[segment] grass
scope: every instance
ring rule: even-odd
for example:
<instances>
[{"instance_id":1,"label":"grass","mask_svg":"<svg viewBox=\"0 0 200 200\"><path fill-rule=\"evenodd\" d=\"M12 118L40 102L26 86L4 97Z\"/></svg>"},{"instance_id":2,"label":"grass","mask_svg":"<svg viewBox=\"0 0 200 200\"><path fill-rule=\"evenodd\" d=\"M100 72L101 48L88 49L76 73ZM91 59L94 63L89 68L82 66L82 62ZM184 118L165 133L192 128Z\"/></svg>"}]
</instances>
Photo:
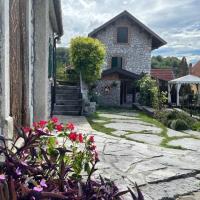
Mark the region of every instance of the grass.
<instances>
[{"instance_id":1,"label":"grass","mask_svg":"<svg viewBox=\"0 0 200 200\"><path fill-rule=\"evenodd\" d=\"M117 137L124 138L128 140L142 143L146 143L145 142L132 139L128 137L128 135L133 134L151 134L144 130L139 132L131 131L125 131L128 133L121 136L116 135L111 132L113 132L117 130L112 128L107 128L103 125L110 123L112 120L112 119L104 117L101 117L97 114L102 113L104 113L115 114L123 112L133 112L133 110L129 110L122 108L110 108L100 107L97 112L88 117L87 118L88 121L93 129L97 131L105 133L109 135ZM162 130L159 134L155 134L155 135L159 135L163 137L163 139L160 145L162 147L169 148L186 150L185 149L180 146L175 146L167 144L170 142L170 141L185 138L191 138L198 139L197 137L193 136L189 136L169 137L167 133L167 127L157 120L145 114L144 112L138 111L138 116L133 116L137 119L142 121L153 125L161 129ZM97 123L93 121L94 119L97 120L103 120L107 122L105 122Z\"/></svg>"}]
</instances>

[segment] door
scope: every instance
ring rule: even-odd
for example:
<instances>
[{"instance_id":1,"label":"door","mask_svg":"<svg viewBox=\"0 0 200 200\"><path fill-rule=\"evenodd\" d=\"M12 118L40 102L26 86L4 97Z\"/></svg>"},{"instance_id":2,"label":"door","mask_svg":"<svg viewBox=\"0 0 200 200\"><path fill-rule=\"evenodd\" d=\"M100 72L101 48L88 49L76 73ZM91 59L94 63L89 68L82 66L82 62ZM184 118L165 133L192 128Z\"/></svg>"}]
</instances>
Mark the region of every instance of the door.
<instances>
[{"instance_id":1,"label":"door","mask_svg":"<svg viewBox=\"0 0 200 200\"><path fill-rule=\"evenodd\" d=\"M127 90L127 82L123 80L121 80L120 93L120 103L121 105L126 104Z\"/></svg>"}]
</instances>

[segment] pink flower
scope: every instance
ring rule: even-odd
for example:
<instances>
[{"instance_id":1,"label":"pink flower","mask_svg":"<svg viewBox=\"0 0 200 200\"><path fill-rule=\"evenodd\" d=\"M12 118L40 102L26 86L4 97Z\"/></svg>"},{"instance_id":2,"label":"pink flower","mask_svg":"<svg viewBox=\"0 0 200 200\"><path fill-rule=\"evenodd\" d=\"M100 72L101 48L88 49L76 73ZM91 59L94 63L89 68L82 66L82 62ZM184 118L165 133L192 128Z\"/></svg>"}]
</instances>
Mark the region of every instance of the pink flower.
<instances>
[{"instance_id":1,"label":"pink flower","mask_svg":"<svg viewBox=\"0 0 200 200\"><path fill-rule=\"evenodd\" d=\"M93 143L94 141L94 136L93 135L89 137L89 141Z\"/></svg>"},{"instance_id":2,"label":"pink flower","mask_svg":"<svg viewBox=\"0 0 200 200\"><path fill-rule=\"evenodd\" d=\"M16 173L19 177L21 174L22 174L20 168L18 167L17 166Z\"/></svg>"},{"instance_id":3,"label":"pink flower","mask_svg":"<svg viewBox=\"0 0 200 200\"><path fill-rule=\"evenodd\" d=\"M57 125L56 126L57 131L59 131L59 132L63 130L63 125L61 124Z\"/></svg>"},{"instance_id":4,"label":"pink flower","mask_svg":"<svg viewBox=\"0 0 200 200\"><path fill-rule=\"evenodd\" d=\"M6 179L4 174L0 174L0 181L4 181Z\"/></svg>"},{"instance_id":5,"label":"pink flower","mask_svg":"<svg viewBox=\"0 0 200 200\"><path fill-rule=\"evenodd\" d=\"M24 133L28 133L32 130L30 129L32 128L26 127L21 128L23 129Z\"/></svg>"},{"instance_id":6,"label":"pink flower","mask_svg":"<svg viewBox=\"0 0 200 200\"><path fill-rule=\"evenodd\" d=\"M79 132L78 139L80 143L83 143L83 135L80 133Z\"/></svg>"},{"instance_id":7,"label":"pink flower","mask_svg":"<svg viewBox=\"0 0 200 200\"><path fill-rule=\"evenodd\" d=\"M96 149L96 145L94 144L93 143L90 147L90 151L91 149L92 151Z\"/></svg>"},{"instance_id":8,"label":"pink flower","mask_svg":"<svg viewBox=\"0 0 200 200\"><path fill-rule=\"evenodd\" d=\"M26 162L22 161L21 160L21 164L24 166L28 166L28 164Z\"/></svg>"},{"instance_id":9,"label":"pink flower","mask_svg":"<svg viewBox=\"0 0 200 200\"><path fill-rule=\"evenodd\" d=\"M43 190L43 188L39 185L38 185L32 189L38 192L44 191Z\"/></svg>"},{"instance_id":10,"label":"pink flower","mask_svg":"<svg viewBox=\"0 0 200 200\"><path fill-rule=\"evenodd\" d=\"M77 134L72 132L71 132L68 137L70 137L68 138L72 141L76 141L77 137Z\"/></svg>"},{"instance_id":11,"label":"pink flower","mask_svg":"<svg viewBox=\"0 0 200 200\"><path fill-rule=\"evenodd\" d=\"M43 179L40 181L40 186L45 187L47 187L46 181Z\"/></svg>"},{"instance_id":12,"label":"pink flower","mask_svg":"<svg viewBox=\"0 0 200 200\"><path fill-rule=\"evenodd\" d=\"M57 117L54 117L50 120L55 124L59 121Z\"/></svg>"},{"instance_id":13,"label":"pink flower","mask_svg":"<svg viewBox=\"0 0 200 200\"><path fill-rule=\"evenodd\" d=\"M72 130L70 131L74 130L74 124L69 122L67 125L67 129Z\"/></svg>"},{"instance_id":14,"label":"pink flower","mask_svg":"<svg viewBox=\"0 0 200 200\"><path fill-rule=\"evenodd\" d=\"M44 128L44 127L47 123L47 121L43 120L42 119L39 123L40 127L43 128Z\"/></svg>"}]
</instances>

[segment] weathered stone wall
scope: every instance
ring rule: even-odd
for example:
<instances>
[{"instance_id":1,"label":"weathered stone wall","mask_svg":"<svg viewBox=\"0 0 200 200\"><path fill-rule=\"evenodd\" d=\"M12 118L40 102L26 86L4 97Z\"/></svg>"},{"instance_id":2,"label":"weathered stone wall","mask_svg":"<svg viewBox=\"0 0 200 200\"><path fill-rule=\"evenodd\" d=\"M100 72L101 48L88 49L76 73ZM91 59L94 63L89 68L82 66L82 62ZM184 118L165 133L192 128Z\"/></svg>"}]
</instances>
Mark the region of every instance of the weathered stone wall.
<instances>
[{"instance_id":1,"label":"weathered stone wall","mask_svg":"<svg viewBox=\"0 0 200 200\"><path fill-rule=\"evenodd\" d=\"M123 69L130 71L134 73L139 74L143 72L148 74L150 73L151 65L151 48L152 40L150 36L147 32L142 31L139 26L135 24L131 24L130 20L124 19L119 19L119 20L114 23L114 24L109 26L104 30L103 30L98 33L97 34L96 38L103 42L105 44L107 53L105 60L105 65L103 66L103 70L108 69L111 67L111 58L115 56L119 56L123 58ZM118 44L117 41L117 27L119 27L120 26L126 26L128 27L129 35L128 44Z\"/></svg>"},{"instance_id":2,"label":"weathered stone wall","mask_svg":"<svg viewBox=\"0 0 200 200\"><path fill-rule=\"evenodd\" d=\"M95 89L96 94L97 92L98 98L98 104L104 106L120 106L120 81L106 80L99 80L98 82L97 80L97 85ZM118 83L114 86L113 87L113 82Z\"/></svg>"}]
</instances>

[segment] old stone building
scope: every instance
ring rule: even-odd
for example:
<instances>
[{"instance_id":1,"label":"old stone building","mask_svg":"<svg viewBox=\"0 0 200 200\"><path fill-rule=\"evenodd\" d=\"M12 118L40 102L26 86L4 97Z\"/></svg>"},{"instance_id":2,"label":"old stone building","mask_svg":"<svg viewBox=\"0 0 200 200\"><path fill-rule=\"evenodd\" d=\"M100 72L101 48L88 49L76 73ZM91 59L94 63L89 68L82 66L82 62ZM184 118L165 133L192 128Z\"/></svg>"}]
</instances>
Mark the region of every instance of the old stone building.
<instances>
[{"instance_id":1,"label":"old stone building","mask_svg":"<svg viewBox=\"0 0 200 200\"><path fill-rule=\"evenodd\" d=\"M0 0L0 123L1 133L8 134L13 134L13 125L22 126L20 125L27 126L32 124L34 120L47 119L51 113L51 106L54 100L53 94L54 88L55 64L55 55L56 41L62 36L63 32L61 10L61 4L60 0Z\"/></svg>"},{"instance_id":2,"label":"old stone building","mask_svg":"<svg viewBox=\"0 0 200 200\"><path fill-rule=\"evenodd\" d=\"M136 92L134 89L134 81L138 78L141 73L145 73L150 74L151 68L151 51L158 48L167 43L155 33L133 16L128 12L124 11L112 19L96 29L89 34L90 37L93 37L98 39L104 43L106 47L106 54L105 63L102 67L102 79L97 83L96 91L99 95L99 104L103 105L120 106L118 105L130 104L134 101Z\"/></svg>"}]
</instances>

